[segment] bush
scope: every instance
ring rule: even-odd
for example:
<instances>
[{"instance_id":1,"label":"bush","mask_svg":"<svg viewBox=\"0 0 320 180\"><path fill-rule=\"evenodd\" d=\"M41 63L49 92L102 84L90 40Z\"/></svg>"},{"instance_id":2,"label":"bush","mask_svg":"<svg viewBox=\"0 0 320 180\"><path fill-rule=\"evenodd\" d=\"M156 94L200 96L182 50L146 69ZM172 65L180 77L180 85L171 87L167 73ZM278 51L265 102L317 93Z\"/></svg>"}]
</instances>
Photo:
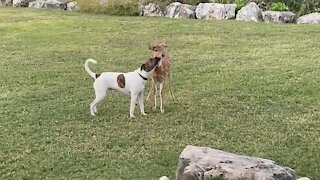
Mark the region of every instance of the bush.
<instances>
[{"instance_id":1,"label":"bush","mask_svg":"<svg viewBox=\"0 0 320 180\"><path fill-rule=\"evenodd\" d=\"M105 13L106 9L105 11L105 6L102 5L99 0L78 0L76 1L78 5L81 12L96 13Z\"/></svg>"},{"instance_id":2,"label":"bush","mask_svg":"<svg viewBox=\"0 0 320 180\"><path fill-rule=\"evenodd\" d=\"M235 0L234 4L235 3L237 5L236 10L238 11L247 4L248 0Z\"/></svg>"},{"instance_id":3,"label":"bush","mask_svg":"<svg viewBox=\"0 0 320 180\"><path fill-rule=\"evenodd\" d=\"M139 15L139 2L135 0L108 0L108 2L106 6L106 10L107 14L114 15L122 15L131 16L135 16Z\"/></svg>"},{"instance_id":4,"label":"bush","mask_svg":"<svg viewBox=\"0 0 320 180\"><path fill-rule=\"evenodd\" d=\"M296 13L297 16L301 16L309 13L316 12L320 12L320 1L318 0L286 0L290 10Z\"/></svg>"},{"instance_id":5,"label":"bush","mask_svg":"<svg viewBox=\"0 0 320 180\"><path fill-rule=\"evenodd\" d=\"M119 15L134 16L139 15L139 8L138 4L140 4L135 0L108 0L108 3L101 3L100 0L77 0L77 2L79 6L81 12L98 13L100 13L112 15Z\"/></svg>"},{"instance_id":6,"label":"bush","mask_svg":"<svg viewBox=\"0 0 320 180\"><path fill-rule=\"evenodd\" d=\"M271 4L271 10L274 11L288 11L289 9L287 5L281 2L275 2Z\"/></svg>"}]
</instances>

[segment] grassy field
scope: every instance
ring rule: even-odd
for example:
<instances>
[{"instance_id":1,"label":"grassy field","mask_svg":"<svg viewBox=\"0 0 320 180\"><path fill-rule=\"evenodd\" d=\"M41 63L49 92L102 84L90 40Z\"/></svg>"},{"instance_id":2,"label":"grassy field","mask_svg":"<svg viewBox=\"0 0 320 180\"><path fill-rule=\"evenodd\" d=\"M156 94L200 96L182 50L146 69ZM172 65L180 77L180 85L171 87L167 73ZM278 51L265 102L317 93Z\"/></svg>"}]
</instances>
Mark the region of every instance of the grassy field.
<instances>
[{"instance_id":1,"label":"grassy field","mask_svg":"<svg viewBox=\"0 0 320 180\"><path fill-rule=\"evenodd\" d=\"M315 180L320 178L320 53L320 26L312 25L249 23L233 21L178 20L162 18L124 17L115 17L67 12L62 11L0 8L0 179L156 179L164 175L174 178L178 157L183 148L188 144L211 147L239 154L272 159L280 164L295 169L299 175L309 177ZM95 117L90 117L89 104L94 98L92 85L93 81L85 71L83 64L87 58L95 58L99 63L91 67L97 72L108 71L132 71L151 56L147 43L166 41L173 60L171 81L176 99L171 100L166 90L165 114L151 111L151 102L146 103L147 117L141 116L136 108L136 118L132 120L128 118L129 98L116 92L110 93L100 108L100 113ZM150 87L150 81L147 85L147 92Z\"/></svg>"}]
</instances>

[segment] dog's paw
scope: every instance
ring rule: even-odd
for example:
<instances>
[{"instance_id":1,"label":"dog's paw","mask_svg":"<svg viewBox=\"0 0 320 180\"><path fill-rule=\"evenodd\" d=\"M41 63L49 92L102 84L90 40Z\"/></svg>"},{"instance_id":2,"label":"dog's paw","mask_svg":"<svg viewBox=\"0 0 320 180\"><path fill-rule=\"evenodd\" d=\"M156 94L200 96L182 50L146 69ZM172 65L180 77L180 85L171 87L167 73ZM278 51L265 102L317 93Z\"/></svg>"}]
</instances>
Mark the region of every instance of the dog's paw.
<instances>
[{"instance_id":1,"label":"dog's paw","mask_svg":"<svg viewBox=\"0 0 320 180\"><path fill-rule=\"evenodd\" d=\"M133 115L128 116L131 118L135 118L135 116Z\"/></svg>"},{"instance_id":2,"label":"dog's paw","mask_svg":"<svg viewBox=\"0 0 320 180\"><path fill-rule=\"evenodd\" d=\"M148 113L142 112L142 115L146 116L147 114Z\"/></svg>"}]
</instances>

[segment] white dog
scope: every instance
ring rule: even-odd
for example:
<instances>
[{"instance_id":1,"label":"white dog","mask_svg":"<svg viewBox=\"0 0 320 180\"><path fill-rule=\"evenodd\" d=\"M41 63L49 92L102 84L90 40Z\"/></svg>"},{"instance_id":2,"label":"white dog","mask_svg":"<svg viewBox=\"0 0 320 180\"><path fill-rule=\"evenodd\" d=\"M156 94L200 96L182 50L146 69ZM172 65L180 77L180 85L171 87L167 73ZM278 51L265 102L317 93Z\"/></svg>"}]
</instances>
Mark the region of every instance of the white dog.
<instances>
[{"instance_id":1,"label":"white dog","mask_svg":"<svg viewBox=\"0 0 320 180\"><path fill-rule=\"evenodd\" d=\"M92 116L95 116L95 113L97 113L97 107L104 98L108 90L111 89L117 90L123 93L131 96L130 113L130 117L134 117L134 111L137 99L140 106L141 114L146 115L144 108L144 90L147 79L151 76L154 70L160 63L161 58L154 58L145 62L141 67L136 70L132 72L125 73L109 72L105 72L101 74L98 74L91 71L88 66L89 62L93 63L97 63L94 59L90 59L86 60L85 65L85 69L90 76L96 80L93 85L94 87L96 97L94 101L90 105L90 111Z\"/></svg>"}]
</instances>

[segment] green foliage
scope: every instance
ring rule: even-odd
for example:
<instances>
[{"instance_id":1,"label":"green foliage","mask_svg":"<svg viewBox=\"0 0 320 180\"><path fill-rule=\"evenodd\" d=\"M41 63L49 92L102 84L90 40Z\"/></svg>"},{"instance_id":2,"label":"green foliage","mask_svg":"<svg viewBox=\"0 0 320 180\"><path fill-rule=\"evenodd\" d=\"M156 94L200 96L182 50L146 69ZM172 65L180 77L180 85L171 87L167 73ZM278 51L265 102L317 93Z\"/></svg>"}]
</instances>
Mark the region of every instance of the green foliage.
<instances>
[{"instance_id":1,"label":"green foliage","mask_svg":"<svg viewBox=\"0 0 320 180\"><path fill-rule=\"evenodd\" d=\"M288 4L290 10L296 13L298 17L309 13L316 12L320 12L320 1L318 0L286 0L286 4Z\"/></svg>"},{"instance_id":2,"label":"green foliage","mask_svg":"<svg viewBox=\"0 0 320 180\"><path fill-rule=\"evenodd\" d=\"M238 11L239 10L247 4L248 0L236 0L233 2L237 5L236 10Z\"/></svg>"},{"instance_id":3,"label":"green foliage","mask_svg":"<svg viewBox=\"0 0 320 180\"><path fill-rule=\"evenodd\" d=\"M99 0L77 0L76 3L77 1L80 11L80 12L97 13L106 13L106 7L101 4Z\"/></svg>"},{"instance_id":4,"label":"green foliage","mask_svg":"<svg viewBox=\"0 0 320 180\"><path fill-rule=\"evenodd\" d=\"M99 0L77 0L81 12L98 13L108 14L113 15L119 15L134 16L139 15L139 6L137 1L133 0L108 0L108 3L103 4L99 2L101 1Z\"/></svg>"},{"instance_id":5,"label":"green foliage","mask_svg":"<svg viewBox=\"0 0 320 180\"><path fill-rule=\"evenodd\" d=\"M271 10L274 11L288 11L289 10L288 6L284 3L280 2L275 2L271 4Z\"/></svg>"},{"instance_id":6,"label":"green foliage","mask_svg":"<svg viewBox=\"0 0 320 180\"><path fill-rule=\"evenodd\" d=\"M139 3L135 0L108 0L108 2L106 6L106 10L107 14L114 15L122 15L131 16L135 16L139 15Z\"/></svg>"}]
</instances>

